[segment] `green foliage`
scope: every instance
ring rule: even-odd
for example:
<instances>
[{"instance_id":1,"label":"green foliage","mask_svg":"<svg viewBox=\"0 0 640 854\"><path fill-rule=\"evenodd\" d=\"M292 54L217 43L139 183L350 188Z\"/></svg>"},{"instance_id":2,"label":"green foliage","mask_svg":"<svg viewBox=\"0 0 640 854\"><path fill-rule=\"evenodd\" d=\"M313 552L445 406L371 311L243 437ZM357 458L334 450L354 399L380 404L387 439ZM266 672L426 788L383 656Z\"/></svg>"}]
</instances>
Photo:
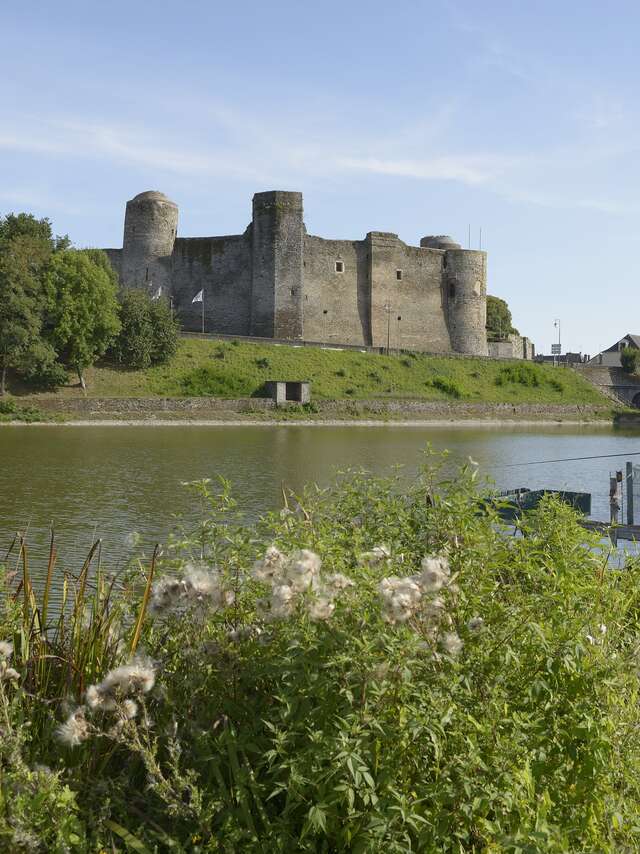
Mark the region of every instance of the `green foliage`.
<instances>
[{"instance_id":1,"label":"green foliage","mask_svg":"<svg viewBox=\"0 0 640 854\"><path fill-rule=\"evenodd\" d=\"M18 421L26 423L33 423L47 420L47 415L34 407L20 405L12 398L6 397L0 400L0 422L5 422Z\"/></svg>"},{"instance_id":2,"label":"green foliage","mask_svg":"<svg viewBox=\"0 0 640 854\"><path fill-rule=\"evenodd\" d=\"M540 389L549 388L554 392L564 396L566 389L565 383L558 379L557 368L542 373L537 366L524 362L501 367L495 379L496 385L502 387L515 387L520 386L529 389ZM563 378L571 379L566 371Z\"/></svg>"},{"instance_id":3,"label":"green foliage","mask_svg":"<svg viewBox=\"0 0 640 854\"><path fill-rule=\"evenodd\" d=\"M508 384L517 384L528 387L536 387L540 386L541 377L534 366L525 363L511 365L501 368L495 380L497 386L502 386Z\"/></svg>"},{"instance_id":4,"label":"green foliage","mask_svg":"<svg viewBox=\"0 0 640 854\"><path fill-rule=\"evenodd\" d=\"M463 393L460 387L456 381L445 377L441 377L437 376L432 379L427 381L427 384L437 389L446 395L458 399L462 397Z\"/></svg>"},{"instance_id":5,"label":"green foliage","mask_svg":"<svg viewBox=\"0 0 640 854\"><path fill-rule=\"evenodd\" d=\"M507 303L503 300L491 295L487 295L487 314L486 321L487 337L491 340L499 341L507 339L512 334L519 334L517 329L513 327L511 313Z\"/></svg>"},{"instance_id":6,"label":"green foliage","mask_svg":"<svg viewBox=\"0 0 640 854\"><path fill-rule=\"evenodd\" d=\"M18 214L11 213L0 219L0 243L5 244L23 238L43 245L52 252L56 245L53 235L50 221L46 218L38 220L31 214L22 213Z\"/></svg>"},{"instance_id":7,"label":"green foliage","mask_svg":"<svg viewBox=\"0 0 640 854\"><path fill-rule=\"evenodd\" d=\"M164 300L154 300L144 291L136 289L124 290L120 295L120 314L121 330L111 346L110 353L117 363L129 367L139 369L166 362L175 352L178 340L179 324L172 316L168 303Z\"/></svg>"},{"instance_id":8,"label":"green foliage","mask_svg":"<svg viewBox=\"0 0 640 854\"><path fill-rule=\"evenodd\" d=\"M579 526L573 510L548 498L519 525L524 536L513 536L490 509L481 515L474 468L465 467L446 480L439 473L440 459L429 459L419 480L406 492L398 479L347 473L333 489L286 495L283 509L248 527L224 480L216 491L205 482L195 485L203 515L200 524L185 523L170 539L157 563L133 566L116 593L101 574L91 587L85 567L68 587L68 605L55 614L35 599L21 543L13 565L22 580L19 599L3 596L3 639L13 639L16 679L0 680L8 730L16 744L8 767L33 770L37 761L57 770L52 802L71 800L69 833L86 842L86 849L224 852L500 852L633 851L640 845L638 657L640 603L633 558L625 571L608 570L595 540ZM119 718L118 705L88 708L80 745L67 750L52 738L53 727L70 713L60 708L60 697L86 703L85 690L126 659L138 642L155 663L157 687L135 693L138 710L132 718ZM403 578L406 585L435 564L421 564L426 555L439 555L437 571L408 610L388 611L381 579ZM43 810L28 802L0 829L28 823ZM354 585L340 584L329 608L323 598L335 572L348 577ZM308 555L282 560L303 547L322 558L322 569ZM314 585L301 584L301 567L313 566ZM292 578L298 592L290 599L278 592ZM279 551L251 570L272 543ZM37 833L62 832L39 823Z\"/></svg>"},{"instance_id":9,"label":"green foliage","mask_svg":"<svg viewBox=\"0 0 640 854\"><path fill-rule=\"evenodd\" d=\"M16 222L0 219L0 234L5 233L10 236L0 240L0 370L2 374L0 385L0 394L4 394L7 370L20 368L28 360L29 352L39 343L42 327L42 312L44 300L42 281L43 270L48 262L51 249L49 242L44 238L26 233L20 233ZM47 221L28 221L34 230Z\"/></svg>"},{"instance_id":10,"label":"green foliage","mask_svg":"<svg viewBox=\"0 0 640 854\"><path fill-rule=\"evenodd\" d=\"M67 250L54 254L47 270L45 280L47 291L47 336L66 363L76 371L84 388L84 370L104 354L120 328L114 273L108 271L104 263L96 260L98 250Z\"/></svg>"},{"instance_id":11,"label":"green foliage","mask_svg":"<svg viewBox=\"0 0 640 854\"><path fill-rule=\"evenodd\" d=\"M638 367L640 360L640 350L629 347L624 347L620 353L620 360L623 371L628 374L636 374L638 371Z\"/></svg>"}]
</instances>

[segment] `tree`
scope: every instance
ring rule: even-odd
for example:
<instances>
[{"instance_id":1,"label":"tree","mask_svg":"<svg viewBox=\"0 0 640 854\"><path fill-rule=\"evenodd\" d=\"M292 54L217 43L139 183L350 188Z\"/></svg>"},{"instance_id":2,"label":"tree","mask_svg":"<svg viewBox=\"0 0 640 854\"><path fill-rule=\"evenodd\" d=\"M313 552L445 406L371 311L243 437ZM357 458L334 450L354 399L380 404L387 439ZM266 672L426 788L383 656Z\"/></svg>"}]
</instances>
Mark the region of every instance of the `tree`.
<instances>
[{"instance_id":1,"label":"tree","mask_svg":"<svg viewBox=\"0 0 640 854\"><path fill-rule=\"evenodd\" d=\"M48 302L46 326L49 339L63 359L77 373L82 389L86 388L84 371L104 354L120 328L115 277L107 267L108 261L98 250L62 250L52 256L46 275L47 298Z\"/></svg>"},{"instance_id":2,"label":"tree","mask_svg":"<svg viewBox=\"0 0 640 854\"><path fill-rule=\"evenodd\" d=\"M512 334L518 334L518 330L513 327L512 322L512 316L507 303L503 300L494 296L487 295L487 310L486 327L488 339L497 340L503 340Z\"/></svg>"},{"instance_id":3,"label":"tree","mask_svg":"<svg viewBox=\"0 0 640 854\"><path fill-rule=\"evenodd\" d=\"M622 368L625 373L632 374L637 373L638 367L638 363L640 360L640 350L626 346L620 351L620 360Z\"/></svg>"},{"instance_id":4,"label":"tree","mask_svg":"<svg viewBox=\"0 0 640 854\"><path fill-rule=\"evenodd\" d=\"M51 245L43 235L5 228L7 219L0 220L0 395L4 395L6 390L6 378L8 369L23 366L30 350L40 339L42 327L42 311L44 302L43 285L43 271L51 251Z\"/></svg>"},{"instance_id":5,"label":"tree","mask_svg":"<svg viewBox=\"0 0 640 854\"><path fill-rule=\"evenodd\" d=\"M51 224L48 218L38 219L31 214L23 213L16 214L11 213L0 219L0 244L9 242L19 237L28 237L43 244L48 246L50 251L61 251L70 247L70 243L68 236L53 236Z\"/></svg>"},{"instance_id":6,"label":"tree","mask_svg":"<svg viewBox=\"0 0 640 854\"><path fill-rule=\"evenodd\" d=\"M111 353L115 360L122 365L139 369L167 361L173 354L177 347L179 324L172 316L166 300L152 300L148 294L142 290L132 289L123 291L120 296L120 309L121 331L112 346Z\"/></svg>"}]
</instances>

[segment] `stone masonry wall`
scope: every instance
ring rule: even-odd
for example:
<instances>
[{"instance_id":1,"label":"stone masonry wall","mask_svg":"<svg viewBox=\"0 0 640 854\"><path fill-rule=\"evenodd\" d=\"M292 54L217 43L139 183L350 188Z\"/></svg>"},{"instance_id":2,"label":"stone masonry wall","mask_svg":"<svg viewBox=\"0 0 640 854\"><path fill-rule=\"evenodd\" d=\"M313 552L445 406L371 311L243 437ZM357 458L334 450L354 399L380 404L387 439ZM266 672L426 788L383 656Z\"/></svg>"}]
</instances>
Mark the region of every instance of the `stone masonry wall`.
<instances>
[{"instance_id":1,"label":"stone masonry wall","mask_svg":"<svg viewBox=\"0 0 640 854\"><path fill-rule=\"evenodd\" d=\"M560 421L564 419L577 420L611 420L611 408L605 405L521 404L403 400L316 400L313 407L317 415L335 419L359 417L383 418L392 417L422 420L442 419L454 422L470 419L513 420L523 419ZM135 398L107 399L42 397L38 399L38 408L46 412L84 416L148 416L152 418L163 415L191 413L215 421L217 413L223 418L236 413L261 413L274 411L277 407L272 399L260 398L227 399L203 397L199 398Z\"/></svg>"},{"instance_id":2,"label":"stone masonry wall","mask_svg":"<svg viewBox=\"0 0 640 854\"><path fill-rule=\"evenodd\" d=\"M202 331L202 307L200 303L192 304L193 297L204 288L205 331L223 331L229 334L250 335L252 281L251 246L250 230L241 235L201 238L180 238L176 239L172 261L172 273L174 308L178 314L185 329L192 331Z\"/></svg>"},{"instance_id":3,"label":"stone masonry wall","mask_svg":"<svg viewBox=\"0 0 640 854\"><path fill-rule=\"evenodd\" d=\"M304 300L303 305L304 333L305 339L368 346L371 341L370 292L366 241L329 240L305 234L304 247ZM336 272L336 262L342 262L344 272Z\"/></svg>"}]
</instances>

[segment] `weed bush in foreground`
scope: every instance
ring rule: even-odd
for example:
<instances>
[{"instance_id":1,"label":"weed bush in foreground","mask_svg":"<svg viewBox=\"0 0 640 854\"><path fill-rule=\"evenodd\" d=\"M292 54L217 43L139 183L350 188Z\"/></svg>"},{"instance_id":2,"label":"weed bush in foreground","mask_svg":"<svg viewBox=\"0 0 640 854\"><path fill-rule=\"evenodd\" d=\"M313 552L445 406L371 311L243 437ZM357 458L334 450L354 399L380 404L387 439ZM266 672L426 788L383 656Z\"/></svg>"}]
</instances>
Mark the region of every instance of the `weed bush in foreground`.
<instances>
[{"instance_id":1,"label":"weed bush in foreground","mask_svg":"<svg viewBox=\"0 0 640 854\"><path fill-rule=\"evenodd\" d=\"M206 482L196 486L204 510L200 524L180 530L148 564L134 564L118 593L103 573L92 579L89 559L74 585L68 578L66 616L54 618L35 598L21 544L3 620L0 677L0 839L18 851L24 840L40 840L40 850L108 850L221 852L581 852L639 850L638 658L640 599L633 571L610 571L569 508L548 499L522 522L520 536L513 535L479 499L471 465L446 481L431 460L408 491L398 479L349 474L328 491L313 487L255 526L246 526L224 483L218 495ZM65 822L45 822L43 816L57 815L65 802ZM33 779L44 772L48 785L41 791Z\"/></svg>"}]
</instances>

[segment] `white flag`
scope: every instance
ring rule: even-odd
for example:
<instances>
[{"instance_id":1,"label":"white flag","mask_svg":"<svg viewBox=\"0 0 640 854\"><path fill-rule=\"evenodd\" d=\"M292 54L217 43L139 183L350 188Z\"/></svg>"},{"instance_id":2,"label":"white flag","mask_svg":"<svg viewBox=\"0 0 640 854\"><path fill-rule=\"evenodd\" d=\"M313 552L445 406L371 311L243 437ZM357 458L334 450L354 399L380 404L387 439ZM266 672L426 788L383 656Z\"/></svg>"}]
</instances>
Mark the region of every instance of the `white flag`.
<instances>
[{"instance_id":1,"label":"white flag","mask_svg":"<svg viewBox=\"0 0 640 854\"><path fill-rule=\"evenodd\" d=\"M203 302L203 290L200 290L194 297L192 300L192 303L199 303Z\"/></svg>"},{"instance_id":2,"label":"white flag","mask_svg":"<svg viewBox=\"0 0 640 854\"><path fill-rule=\"evenodd\" d=\"M156 300L160 299L160 298L162 294L162 286L159 286L152 296L151 299L155 301Z\"/></svg>"}]
</instances>

